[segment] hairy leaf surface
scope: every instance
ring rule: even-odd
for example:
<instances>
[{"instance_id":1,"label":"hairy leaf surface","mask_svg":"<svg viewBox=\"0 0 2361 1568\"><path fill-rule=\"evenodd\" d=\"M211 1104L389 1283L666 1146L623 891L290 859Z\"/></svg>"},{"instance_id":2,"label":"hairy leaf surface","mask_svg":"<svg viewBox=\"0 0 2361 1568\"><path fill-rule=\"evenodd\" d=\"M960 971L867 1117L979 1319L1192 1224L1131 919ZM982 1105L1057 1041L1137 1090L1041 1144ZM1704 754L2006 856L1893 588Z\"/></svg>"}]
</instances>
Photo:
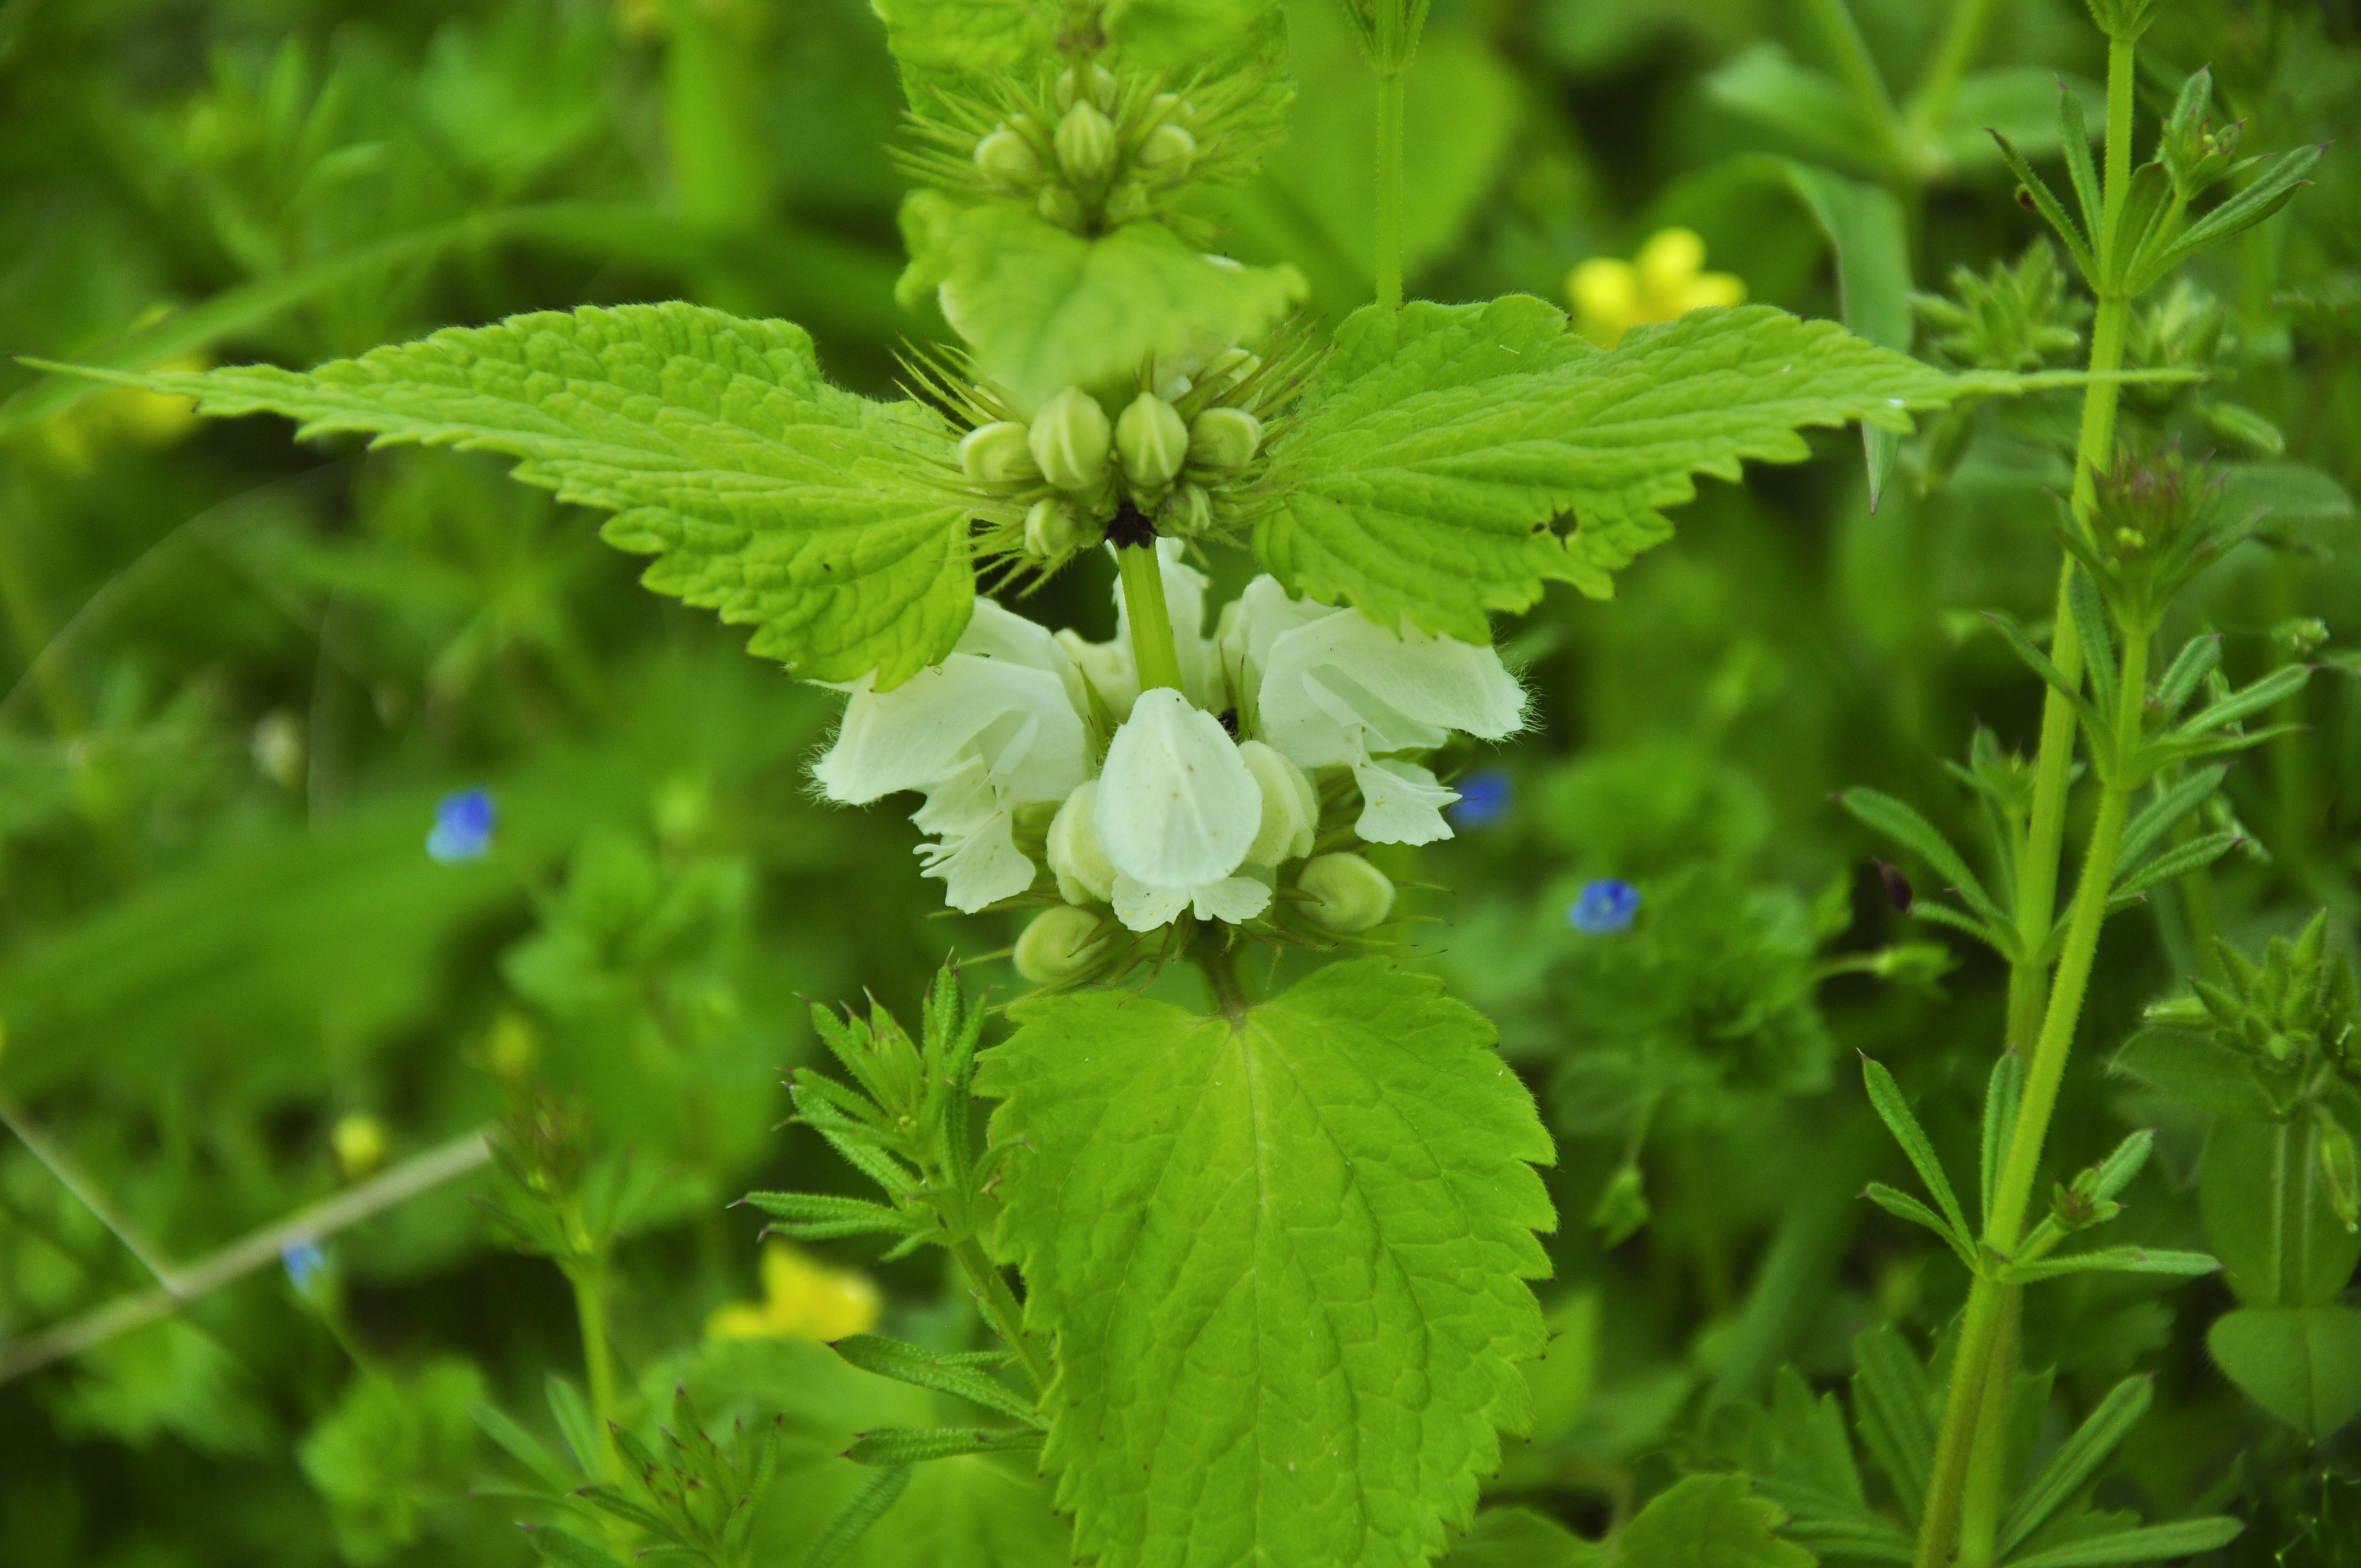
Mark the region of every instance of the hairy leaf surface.
<instances>
[{"instance_id":1,"label":"hairy leaf surface","mask_svg":"<svg viewBox=\"0 0 2361 1568\"><path fill-rule=\"evenodd\" d=\"M750 652L785 662L805 677L848 682L873 669L888 687L944 657L968 621L974 595L962 508L935 477L950 446L938 418L914 403L876 403L822 380L808 334L786 322L745 320L676 302L522 315L479 329L450 329L301 374L264 365L146 377L145 385L194 397L208 414L277 411L302 422L302 435L368 431L381 444L409 442L494 451L519 459L512 476L572 502L615 511L602 532L618 548L658 556L642 579L650 587L756 628Z\"/></svg>"},{"instance_id":2,"label":"hairy leaf surface","mask_svg":"<svg viewBox=\"0 0 2361 1568\"><path fill-rule=\"evenodd\" d=\"M978 1090L1008 1101L994 1119L994 1142L1012 1145L1000 1241L1026 1271L1028 1325L1056 1336L1060 1375L1047 1399L1061 1505L1076 1512L1076 1551L1110 1567L1268 1563L1411 1568L1444 1546L1444 1522L1464 1528L1499 1452L1497 1430L1525 1427L1528 1393L1519 1363L1542 1352L1543 1322L1526 1281L1549 1266L1532 1232L1554 1221L1534 1162L1553 1157L1529 1093L1494 1052L1492 1027L1427 979L1368 959L1330 967L1235 1022L1119 993L1077 994L1018 1006L1019 1033L983 1058Z\"/></svg>"},{"instance_id":3,"label":"hairy leaf surface","mask_svg":"<svg viewBox=\"0 0 2361 1568\"><path fill-rule=\"evenodd\" d=\"M1522 610L1555 578L1599 598L1611 593L1610 574L1672 532L1662 510L1693 499L1697 473L1736 481L1745 460L1795 462L1808 455L1800 427L1860 422L1906 431L1909 410L1947 404L1964 386L1938 370L1854 337L1834 323L1806 321L1767 307L1697 311L1673 323L1634 328L1613 351L1599 352L1566 331L1564 313L1537 297L1510 296L1477 306L1412 303L1398 314L1365 308L1340 326L1334 354L1305 393L1301 424L1274 448L1286 499L1261 525L1255 544L1266 566L1290 585L1325 599L1348 598L1378 620L1478 641L1488 638L1486 612ZM1551 523L1571 512L1577 531L1561 539Z\"/></svg>"}]
</instances>

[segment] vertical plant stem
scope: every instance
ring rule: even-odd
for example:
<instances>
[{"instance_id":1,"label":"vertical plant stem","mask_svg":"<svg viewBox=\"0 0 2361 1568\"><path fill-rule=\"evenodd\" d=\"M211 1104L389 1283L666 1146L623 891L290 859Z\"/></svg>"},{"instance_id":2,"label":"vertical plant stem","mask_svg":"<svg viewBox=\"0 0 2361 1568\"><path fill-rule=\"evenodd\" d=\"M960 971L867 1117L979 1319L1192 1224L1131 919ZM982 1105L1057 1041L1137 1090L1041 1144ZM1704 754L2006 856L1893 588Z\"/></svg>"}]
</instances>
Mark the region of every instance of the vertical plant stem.
<instances>
[{"instance_id":1,"label":"vertical plant stem","mask_svg":"<svg viewBox=\"0 0 2361 1568\"><path fill-rule=\"evenodd\" d=\"M611 1426L616 1410L613 1360L609 1337L605 1287L606 1272L603 1257L581 1261L566 1272L575 1295L586 1375L600 1447L599 1463L603 1477L610 1482L621 1479L620 1461L613 1442Z\"/></svg>"},{"instance_id":2,"label":"vertical plant stem","mask_svg":"<svg viewBox=\"0 0 2361 1568\"><path fill-rule=\"evenodd\" d=\"M1023 1330L1021 1308L1002 1272L984 1253L977 1238L971 1234L954 1244L950 1249L989 1323L1018 1356L1037 1391L1047 1389L1054 1372L1041 1348Z\"/></svg>"},{"instance_id":3,"label":"vertical plant stem","mask_svg":"<svg viewBox=\"0 0 2361 1568\"><path fill-rule=\"evenodd\" d=\"M1211 938L1201 938L1195 955L1196 960L1206 976L1217 1005L1224 1014L1235 1021L1243 1018L1248 1004L1237 975L1235 950Z\"/></svg>"},{"instance_id":4,"label":"vertical plant stem","mask_svg":"<svg viewBox=\"0 0 2361 1568\"><path fill-rule=\"evenodd\" d=\"M1153 539L1143 544L1119 547L1116 554L1134 654L1142 691L1162 686L1181 690L1182 684L1173 629L1167 602L1158 551Z\"/></svg>"},{"instance_id":5,"label":"vertical plant stem","mask_svg":"<svg viewBox=\"0 0 2361 1568\"><path fill-rule=\"evenodd\" d=\"M2022 1285L2001 1286L1997 1326L1988 1363L1963 1485L1957 1568L1991 1568L2002 1510L2005 1463L2021 1334Z\"/></svg>"},{"instance_id":6,"label":"vertical plant stem","mask_svg":"<svg viewBox=\"0 0 2361 1568\"><path fill-rule=\"evenodd\" d=\"M1401 225L1402 221L1404 75L1401 67L1380 65L1378 70L1375 234L1375 293L1377 305L1388 311L1399 311L1403 302Z\"/></svg>"},{"instance_id":7,"label":"vertical plant stem","mask_svg":"<svg viewBox=\"0 0 2361 1568\"><path fill-rule=\"evenodd\" d=\"M1982 1404L1981 1392L1999 1329L2003 1288L1991 1277L1979 1276L1971 1286L1956 1348L1913 1568L1946 1568L1950 1557L1952 1538L1958 1523L1974 1431Z\"/></svg>"},{"instance_id":8,"label":"vertical plant stem","mask_svg":"<svg viewBox=\"0 0 2361 1568\"><path fill-rule=\"evenodd\" d=\"M1891 147L1900 126L1893 103L1856 21L1844 0L1808 0L1808 8L1839 76L1874 122L1882 138Z\"/></svg>"},{"instance_id":9,"label":"vertical plant stem","mask_svg":"<svg viewBox=\"0 0 2361 1568\"><path fill-rule=\"evenodd\" d=\"M1943 34L1916 93L1911 108L1911 127L1920 140L1929 140L1948 116L1960 79L1981 48L1993 8L1993 0L1956 0Z\"/></svg>"}]
</instances>

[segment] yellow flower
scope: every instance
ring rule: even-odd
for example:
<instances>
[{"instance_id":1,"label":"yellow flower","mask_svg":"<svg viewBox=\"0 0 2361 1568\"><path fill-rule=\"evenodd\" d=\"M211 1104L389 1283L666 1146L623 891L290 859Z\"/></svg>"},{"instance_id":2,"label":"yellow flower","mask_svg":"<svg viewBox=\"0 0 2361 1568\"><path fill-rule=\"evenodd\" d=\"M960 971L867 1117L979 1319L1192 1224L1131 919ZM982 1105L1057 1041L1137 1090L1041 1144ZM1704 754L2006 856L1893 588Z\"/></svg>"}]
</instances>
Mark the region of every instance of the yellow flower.
<instances>
[{"instance_id":1,"label":"yellow flower","mask_svg":"<svg viewBox=\"0 0 2361 1568\"><path fill-rule=\"evenodd\" d=\"M1702 271L1706 252L1703 239L1692 230L1675 226L1657 232L1631 262L1600 257L1581 263L1568 274L1567 289L1581 334L1602 348L1613 348L1631 325L1673 320L1695 309L1739 304L1745 297L1745 284L1734 275Z\"/></svg>"},{"instance_id":2,"label":"yellow flower","mask_svg":"<svg viewBox=\"0 0 2361 1568\"><path fill-rule=\"evenodd\" d=\"M827 1267L788 1244L774 1240L766 1246L761 1265L766 1299L762 1303L736 1302L719 1307L708 1321L707 1335L713 1339L774 1336L798 1338L825 1343L872 1330L879 1320L880 1296L875 1285L861 1272Z\"/></svg>"},{"instance_id":3,"label":"yellow flower","mask_svg":"<svg viewBox=\"0 0 2361 1568\"><path fill-rule=\"evenodd\" d=\"M385 1163L390 1148L388 1135L381 1122L366 1113L354 1113L342 1117L332 1129L331 1140L337 1165L346 1179L355 1181L373 1173Z\"/></svg>"}]
</instances>

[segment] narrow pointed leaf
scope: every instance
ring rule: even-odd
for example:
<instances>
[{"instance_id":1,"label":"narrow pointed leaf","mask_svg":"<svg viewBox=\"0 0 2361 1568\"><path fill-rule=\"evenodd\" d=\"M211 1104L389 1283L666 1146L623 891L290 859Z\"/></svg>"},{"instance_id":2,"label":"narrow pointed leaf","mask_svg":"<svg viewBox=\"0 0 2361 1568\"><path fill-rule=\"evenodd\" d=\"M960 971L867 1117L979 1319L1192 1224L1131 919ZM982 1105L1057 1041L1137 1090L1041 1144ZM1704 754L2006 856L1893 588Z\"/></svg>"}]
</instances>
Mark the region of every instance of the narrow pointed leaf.
<instances>
[{"instance_id":1,"label":"narrow pointed leaf","mask_svg":"<svg viewBox=\"0 0 2361 1568\"><path fill-rule=\"evenodd\" d=\"M1037 1429L957 1427L923 1429L883 1428L861 1433L843 1456L863 1465L881 1466L917 1463L958 1455L1024 1451L1039 1448L1044 1435Z\"/></svg>"},{"instance_id":2,"label":"narrow pointed leaf","mask_svg":"<svg viewBox=\"0 0 2361 1568\"><path fill-rule=\"evenodd\" d=\"M2280 669L2233 695L2209 706L2179 726L2173 733L2176 739L2196 739L2266 709L2303 688L2312 674L2311 665L2294 664Z\"/></svg>"},{"instance_id":3,"label":"narrow pointed leaf","mask_svg":"<svg viewBox=\"0 0 2361 1568\"><path fill-rule=\"evenodd\" d=\"M833 1348L841 1358L864 1371L956 1397L1029 1424L1041 1425L1041 1418L1027 1399L971 1365L942 1357L916 1345L877 1335L854 1334L834 1342Z\"/></svg>"},{"instance_id":4,"label":"narrow pointed leaf","mask_svg":"<svg viewBox=\"0 0 2361 1568\"><path fill-rule=\"evenodd\" d=\"M1971 1234L1938 1156L1889 1071L1872 1059L1863 1058L1863 1078L1872 1103L1919 1174L1956 1235L1964 1237Z\"/></svg>"},{"instance_id":5,"label":"narrow pointed leaf","mask_svg":"<svg viewBox=\"0 0 2361 1568\"><path fill-rule=\"evenodd\" d=\"M1916 1200L1883 1183L1870 1183L1864 1195L1891 1213L1933 1231L1945 1241L1971 1272L1978 1268L1971 1241L1954 1231L1945 1219Z\"/></svg>"},{"instance_id":6,"label":"narrow pointed leaf","mask_svg":"<svg viewBox=\"0 0 2361 1568\"><path fill-rule=\"evenodd\" d=\"M882 1471L840 1508L804 1552L796 1568L832 1568L896 1499L908 1485L913 1469L908 1465L898 1465Z\"/></svg>"},{"instance_id":7,"label":"narrow pointed leaf","mask_svg":"<svg viewBox=\"0 0 2361 1568\"><path fill-rule=\"evenodd\" d=\"M2153 1378L2140 1376L2122 1379L2058 1450L2039 1474L2021 1492L2004 1522L1997 1548L2004 1555L2045 1523L2059 1509L2074 1498L2147 1409L2153 1399Z\"/></svg>"},{"instance_id":8,"label":"narrow pointed leaf","mask_svg":"<svg viewBox=\"0 0 2361 1568\"><path fill-rule=\"evenodd\" d=\"M2245 1530L2244 1523L2232 1518L2217 1516L2141 1528L2073 1542L2009 1561L2004 1568L2102 1568L2108 1564L2147 1563L2191 1556L2226 1545Z\"/></svg>"},{"instance_id":9,"label":"narrow pointed leaf","mask_svg":"<svg viewBox=\"0 0 2361 1568\"><path fill-rule=\"evenodd\" d=\"M2176 877L2203 869L2246 840L2236 830L2224 829L2172 848L2119 883L2110 897L2128 900Z\"/></svg>"},{"instance_id":10,"label":"narrow pointed leaf","mask_svg":"<svg viewBox=\"0 0 2361 1568\"><path fill-rule=\"evenodd\" d=\"M834 1195L760 1191L748 1193L743 1201L779 1218L769 1229L776 1233L806 1240L828 1239L882 1232L905 1234L927 1228L925 1220L873 1202Z\"/></svg>"},{"instance_id":11,"label":"narrow pointed leaf","mask_svg":"<svg viewBox=\"0 0 2361 1568\"><path fill-rule=\"evenodd\" d=\"M2096 1271L2192 1276L2219 1272L2223 1265L2210 1255L2193 1252L2118 1246L2004 1266L2003 1277L2011 1283L2029 1283L2073 1273Z\"/></svg>"},{"instance_id":12,"label":"narrow pointed leaf","mask_svg":"<svg viewBox=\"0 0 2361 1568\"><path fill-rule=\"evenodd\" d=\"M569 1492L580 1485L585 1475L568 1467L564 1459L509 1416L493 1406L478 1403L467 1407L478 1428L512 1456L559 1493Z\"/></svg>"},{"instance_id":13,"label":"narrow pointed leaf","mask_svg":"<svg viewBox=\"0 0 2361 1568\"><path fill-rule=\"evenodd\" d=\"M1996 131L1990 132L2011 172L2030 195L2038 213L2059 235L2087 281L2096 280L2096 271L2092 251L2081 231L2056 197L2006 137Z\"/></svg>"},{"instance_id":14,"label":"narrow pointed leaf","mask_svg":"<svg viewBox=\"0 0 2361 1568\"><path fill-rule=\"evenodd\" d=\"M2136 869L2150 849L2191 812L2201 807L2219 787L2229 769L2217 765L2195 772L2147 806L2126 826L2118 845L2117 864L2123 873Z\"/></svg>"},{"instance_id":15,"label":"narrow pointed leaf","mask_svg":"<svg viewBox=\"0 0 2361 1568\"><path fill-rule=\"evenodd\" d=\"M1845 809L1861 822L1911 850L1933 867L1975 912L1995 926L2007 927L2007 918L1963 859L1942 834L1916 809L1901 800L1872 789L1858 787L1845 791L1839 799Z\"/></svg>"},{"instance_id":16,"label":"narrow pointed leaf","mask_svg":"<svg viewBox=\"0 0 2361 1568\"><path fill-rule=\"evenodd\" d=\"M542 1561L560 1568L624 1568L617 1559L563 1530L553 1526L527 1526L527 1540Z\"/></svg>"},{"instance_id":17,"label":"narrow pointed leaf","mask_svg":"<svg viewBox=\"0 0 2361 1568\"><path fill-rule=\"evenodd\" d=\"M2015 1127L2022 1093L2024 1073L2022 1058L2011 1049L1999 1057L1988 1080L1981 1146L1980 1214L1990 1223L1993 1196Z\"/></svg>"}]
</instances>

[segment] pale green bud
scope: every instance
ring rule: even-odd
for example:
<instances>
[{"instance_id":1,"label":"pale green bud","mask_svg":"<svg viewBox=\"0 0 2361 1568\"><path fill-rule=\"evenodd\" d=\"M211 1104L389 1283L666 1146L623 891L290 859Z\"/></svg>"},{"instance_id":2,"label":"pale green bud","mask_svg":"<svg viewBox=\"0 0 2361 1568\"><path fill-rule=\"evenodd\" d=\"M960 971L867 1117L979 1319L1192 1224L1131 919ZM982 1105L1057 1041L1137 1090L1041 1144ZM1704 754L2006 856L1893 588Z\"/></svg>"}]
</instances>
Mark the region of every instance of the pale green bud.
<instances>
[{"instance_id":1,"label":"pale green bud","mask_svg":"<svg viewBox=\"0 0 2361 1568\"><path fill-rule=\"evenodd\" d=\"M1111 114L1115 111L1118 97L1118 83L1113 73L1101 65L1070 67L1056 82L1056 98L1061 110L1071 108L1079 96L1084 96L1103 111Z\"/></svg>"},{"instance_id":2,"label":"pale green bud","mask_svg":"<svg viewBox=\"0 0 2361 1568\"><path fill-rule=\"evenodd\" d=\"M1175 408L1151 392L1141 392L1124 411L1115 428L1115 444L1126 475L1136 488L1154 490L1169 484L1179 473L1189 453L1190 433Z\"/></svg>"},{"instance_id":3,"label":"pale green bud","mask_svg":"<svg viewBox=\"0 0 2361 1568\"><path fill-rule=\"evenodd\" d=\"M974 151L974 161L979 168L994 174L1019 177L1038 172L1040 167L1039 155L1030 141L1019 132L1005 126L980 138Z\"/></svg>"},{"instance_id":4,"label":"pale green bud","mask_svg":"<svg viewBox=\"0 0 2361 1568\"><path fill-rule=\"evenodd\" d=\"M1274 867L1309 854L1313 845L1319 815L1317 793L1301 768L1265 742L1250 740L1240 743L1239 752L1262 792L1262 814L1257 835L1246 856L1247 864Z\"/></svg>"},{"instance_id":5,"label":"pale green bud","mask_svg":"<svg viewBox=\"0 0 2361 1568\"><path fill-rule=\"evenodd\" d=\"M1053 140L1061 168L1068 179L1079 187L1093 188L1103 182L1113 168L1117 150L1117 131L1112 121L1093 104L1080 102L1065 112L1055 132Z\"/></svg>"},{"instance_id":6,"label":"pale green bud","mask_svg":"<svg viewBox=\"0 0 2361 1568\"><path fill-rule=\"evenodd\" d=\"M1183 163L1194 156L1197 149L1196 138L1187 130L1178 125L1165 124L1157 126L1143 139L1133 159L1142 168L1155 169Z\"/></svg>"},{"instance_id":7,"label":"pale green bud","mask_svg":"<svg viewBox=\"0 0 2361 1568\"><path fill-rule=\"evenodd\" d=\"M2325 1179L2332 1208L2348 1233L2361 1229L2361 1172L2357 1172L2355 1141L2333 1117L2322 1112L2316 1117L2318 1128L2317 1157L2321 1172Z\"/></svg>"},{"instance_id":8,"label":"pale green bud","mask_svg":"<svg viewBox=\"0 0 2361 1568\"><path fill-rule=\"evenodd\" d=\"M1193 538L1205 532L1213 525L1213 518L1211 496L1202 486L1186 483L1175 487L1167 500L1161 515L1165 525L1161 531L1180 538Z\"/></svg>"},{"instance_id":9,"label":"pale green bud","mask_svg":"<svg viewBox=\"0 0 2361 1568\"><path fill-rule=\"evenodd\" d=\"M1100 785L1094 778L1078 786L1060 806L1048 830L1046 850L1061 895L1071 905L1111 901L1116 873L1098 838L1092 822Z\"/></svg>"},{"instance_id":10,"label":"pale green bud","mask_svg":"<svg viewBox=\"0 0 2361 1568\"><path fill-rule=\"evenodd\" d=\"M1071 549L1078 535L1079 527L1071 504L1058 499L1043 499L1028 509L1024 526L1024 547L1027 554L1037 559L1047 560L1060 555Z\"/></svg>"},{"instance_id":11,"label":"pale green bud","mask_svg":"<svg viewBox=\"0 0 2361 1568\"><path fill-rule=\"evenodd\" d=\"M1118 185L1109 195L1104 205L1104 215L1107 225L1111 227L1140 220L1151 214L1152 204L1148 188L1137 181L1127 180Z\"/></svg>"},{"instance_id":12,"label":"pale green bud","mask_svg":"<svg viewBox=\"0 0 2361 1568\"><path fill-rule=\"evenodd\" d=\"M1071 905L1047 909L1028 925L1015 947L1014 964L1024 980L1038 985L1053 984L1069 979L1089 967L1106 947L1106 937L1099 932L1101 916Z\"/></svg>"},{"instance_id":13,"label":"pale green bud","mask_svg":"<svg viewBox=\"0 0 2361 1568\"><path fill-rule=\"evenodd\" d=\"M1309 912L1321 924L1339 933L1356 933L1379 923L1391 912L1395 891L1390 880L1363 858L1352 853L1331 853L1315 857L1307 862L1297 879L1299 887L1317 900Z\"/></svg>"},{"instance_id":14,"label":"pale green bud","mask_svg":"<svg viewBox=\"0 0 2361 1568\"><path fill-rule=\"evenodd\" d=\"M1107 473L1111 433L1110 422L1097 401L1077 387L1069 386L1044 404L1030 426L1029 449L1043 476L1057 488L1075 492L1093 489L1104 482Z\"/></svg>"},{"instance_id":15,"label":"pale green bud","mask_svg":"<svg viewBox=\"0 0 2361 1568\"><path fill-rule=\"evenodd\" d=\"M1229 470L1240 468L1251 460L1262 441L1263 428L1260 421L1253 414L1237 408L1215 406L1202 410L1190 426L1188 455L1191 460L1210 467Z\"/></svg>"},{"instance_id":16,"label":"pale green bud","mask_svg":"<svg viewBox=\"0 0 2361 1568\"><path fill-rule=\"evenodd\" d=\"M961 440L958 455L968 480L980 484L997 484L1038 476L1038 470L1029 449L1029 433L1023 423L1001 420L978 426Z\"/></svg>"},{"instance_id":17,"label":"pale green bud","mask_svg":"<svg viewBox=\"0 0 2361 1568\"><path fill-rule=\"evenodd\" d=\"M1056 225L1071 229L1080 228L1083 219L1083 214L1080 199L1064 184L1053 183L1042 187L1037 198L1037 212L1045 221Z\"/></svg>"}]
</instances>

